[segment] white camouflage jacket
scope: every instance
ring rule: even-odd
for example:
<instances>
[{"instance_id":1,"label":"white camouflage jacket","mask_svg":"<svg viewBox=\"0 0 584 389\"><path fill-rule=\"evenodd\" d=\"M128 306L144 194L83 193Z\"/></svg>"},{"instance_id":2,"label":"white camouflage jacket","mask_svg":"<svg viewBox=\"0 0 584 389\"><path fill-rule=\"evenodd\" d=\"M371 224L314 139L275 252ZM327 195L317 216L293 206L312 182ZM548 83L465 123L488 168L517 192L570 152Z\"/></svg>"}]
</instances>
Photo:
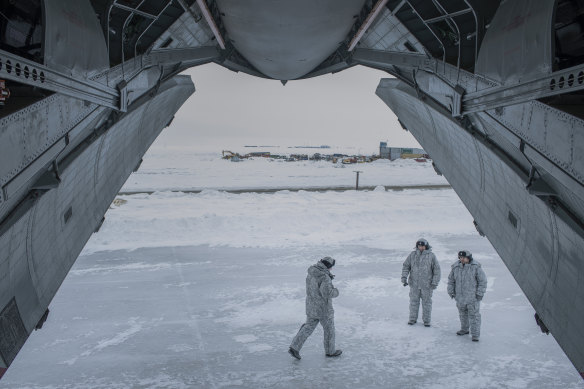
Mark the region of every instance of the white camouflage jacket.
<instances>
[{"instance_id":1,"label":"white camouflage jacket","mask_svg":"<svg viewBox=\"0 0 584 389\"><path fill-rule=\"evenodd\" d=\"M412 288L427 289L435 289L439 284L441 277L441 270L437 259L431 248L428 248L421 252L417 249L411 252L403 264L401 277L402 283L408 282Z\"/></svg>"},{"instance_id":2,"label":"white camouflage jacket","mask_svg":"<svg viewBox=\"0 0 584 389\"><path fill-rule=\"evenodd\" d=\"M447 291L450 296L455 298L458 304L467 304L475 302L477 300L476 296L484 296L487 286L487 279L480 263L474 260L468 264L463 265L460 261L455 262L452 266L448 279L448 284Z\"/></svg>"},{"instance_id":3,"label":"white camouflage jacket","mask_svg":"<svg viewBox=\"0 0 584 389\"><path fill-rule=\"evenodd\" d=\"M339 295L339 291L333 286L332 281L331 273L322 262L319 262L308 269L308 274L306 280L306 315L309 317L320 318L334 314L332 299Z\"/></svg>"}]
</instances>

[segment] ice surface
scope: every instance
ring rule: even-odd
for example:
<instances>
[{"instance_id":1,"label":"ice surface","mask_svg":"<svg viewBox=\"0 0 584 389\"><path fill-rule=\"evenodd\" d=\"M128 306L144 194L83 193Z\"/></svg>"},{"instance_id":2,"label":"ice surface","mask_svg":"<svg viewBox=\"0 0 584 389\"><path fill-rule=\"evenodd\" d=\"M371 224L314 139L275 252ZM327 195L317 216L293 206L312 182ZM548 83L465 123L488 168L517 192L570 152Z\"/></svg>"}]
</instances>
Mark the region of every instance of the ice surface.
<instances>
[{"instance_id":1,"label":"ice surface","mask_svg":"<svg viewBox=\"0 0 584 389\"><path fill-rule=\"evenodd\" d=\"M129 250L143 247L209 245L216 246L281 248L285 247L358 244L366 247L389 248L404 246L404 236L409 237L406 248L413 247L417 235L424 235L431 240L435 234L476 235L470 216L452 190L441 189L437 190L371 191L315 192L302 192L282 191L271 194L252 193L234 194L212 190L206 190L199 194L174 192L157 192L151 195L145 194L119 196L128 202L120 206L112 206L99 233L94 235L85 249L86 254L101 250L124 249ZM138 263L131 266L144 267L153 266L146 263ZM439 248L442 242L436 240L435 245Z\"/></svg>"},{"instance_id":2,"label":"ice surface","mask_svg":"<svg viewBox=\"0 0 584 389\"><path fill-rule=\"evenodd\" d=\"M584 388L581 378L552 337L541 333L532 316L535 312L488 241L477 234L469 214L451 189L388 191L378 189L374 191L245 193L231 194L208 189L198 194L161 192L122 197L128 202L112 206L99 233L94 234L51 304L49 318L42 329L33 333L0 383L0 388L293 388ZM320 326L305 344L300 362L287 355L287 348L304 319L305 269L327 254L337 259L335 284L341 292L335 303L337 345L344 353L338 359L325 359ZM458 249L471 249L484 268L490 282L482 306L483 325L480 343L471 342L469 336L455 336L459 323L456 307L445 291L446 277ZM401 264L420 235L431 241L442 268L442 282L435 292L432 327L408 326L408 290L400 284ZM396 175L424 178L434 174L430 164L402 165ZM299 173L291 184L301 187L313 179ZM278 164L259 160L257 169L280 169ZM262 184L263 177L246 177L249 188ZM200 181L213 182L208 176Z\"/></svg>"}]
</instances>

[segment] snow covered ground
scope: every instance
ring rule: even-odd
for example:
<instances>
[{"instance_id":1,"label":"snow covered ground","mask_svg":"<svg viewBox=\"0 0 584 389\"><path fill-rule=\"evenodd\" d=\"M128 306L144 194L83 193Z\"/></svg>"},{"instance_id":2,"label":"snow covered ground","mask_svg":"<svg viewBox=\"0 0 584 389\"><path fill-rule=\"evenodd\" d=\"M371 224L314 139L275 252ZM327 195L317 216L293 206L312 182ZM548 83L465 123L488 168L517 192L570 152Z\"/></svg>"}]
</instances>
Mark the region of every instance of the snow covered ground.
<instances>
[{"instance_id":1,"label":"snow covered ground","mask_svg":"<svg viewBox=\"0 0 584 389\"><path fill-rule=\"evenodd\" d=\"M419 163L413 160L380 160L370 163L344 165L340 163L335 164L324 161L308 161L286 162L282 160L259 158L246 159L240 162L233 162L221 159L221 152L207 153L195 153L182 150L154 149L147 154L138 172L132 175L123 187L121 192L128 192L161 190L191 190L214 189L234 190L243 189L302 188L355 187L356 170L362 171L359 177L359 186L447 185L447 181L442 176L438 176L428 163ZM315 149L283 148L232 148L231 151L243 154L256 151L269 151L275 154L289 154L294 153L312 155L317 152L323 154L345 153L349 155L357 154L358 150L347 148Z\"/></svg>"},{"instance_id":2,"label":"snow covered ground","mask_svg":"<svg viewBox=\"0 0 584 389\"><path fill-rule=\"evenodd\" d=\"M149 152L140 171L129 178L124 190L204 189L201 193L160 192L120 196L108 212L100 232L93 236L51 304L49 317L42 330L34 332L1 381L0 388L342 388L584 388L581 378L551 336L542 335L533 318L534 311L487 239L478 236L468 212L451 189L384 190L381 186L443 184L430 165L404 161L357 165L375 191L281 191L274 193L225 193L214 189L286 187L299 188L352 185L354 180L353 166L338 169L324 162L278 163L260 159L238 163L224 161L211 154L171 155ZM306 343L297 362L285 352L304 319L304 281L308 267L326 254L337 258L335 285L341 290L335 306L337 346L344 352L338 359L325 359L320 326ZM471 342L469 337L454 335L459 328L457 309L445 292L448 272L459 249L470 249L483 265L490 283L482 307L483 325L480 343ZM401 264L420 235L428 238L442 266L442 281L434 295L432 327L408 326L408 289L400 285Z\"/></svg>"}]
</instances>

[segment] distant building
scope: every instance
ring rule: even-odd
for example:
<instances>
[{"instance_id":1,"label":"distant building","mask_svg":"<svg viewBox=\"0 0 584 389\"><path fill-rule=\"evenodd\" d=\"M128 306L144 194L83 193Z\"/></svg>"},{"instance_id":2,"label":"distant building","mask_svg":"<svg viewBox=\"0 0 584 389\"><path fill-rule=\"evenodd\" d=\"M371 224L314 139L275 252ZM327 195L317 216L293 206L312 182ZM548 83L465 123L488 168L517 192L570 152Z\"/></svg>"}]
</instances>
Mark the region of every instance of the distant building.
<instances>
[{"instance_id":1,"label":"distant building","mask_svg":"<svg viewBox=\"0 0 584 389\"><path fill-rule=\"evenodd\" d=\"M423 149L417 148L406 148L388 147L386 142L380 142L380 159L386 159L395 160L401 158L419 158L427 155Z\"/></svg>"},{"instance_id":2,"label":"distant building","mask_svg":"<svg viewBox=\"0 0 584 389\"><path fill-rule=\"evenodd\" d=\"M380 152L379 152L381 160L382 159L390 159L389 153L391 152L387 146L387 142L380 142Z\"/></svg>"}]
</instances>

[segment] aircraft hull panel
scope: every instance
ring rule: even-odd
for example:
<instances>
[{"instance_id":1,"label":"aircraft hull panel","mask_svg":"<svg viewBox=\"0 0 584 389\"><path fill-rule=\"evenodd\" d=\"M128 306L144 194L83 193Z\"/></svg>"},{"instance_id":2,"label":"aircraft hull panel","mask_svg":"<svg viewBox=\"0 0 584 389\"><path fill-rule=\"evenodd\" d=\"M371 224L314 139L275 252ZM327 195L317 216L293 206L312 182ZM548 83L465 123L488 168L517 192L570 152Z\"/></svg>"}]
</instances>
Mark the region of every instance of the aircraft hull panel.
<instances>
[{"instance_id":1,"label":"aircraft hull panel","mask_svg":"<svg viewBox=\"0 0 584 389\"><path fill-rule=\"evenodd\" d=\"M584 250L584 239L572 226L556 215L552 207L526 190L528 177L511 165L484 142L462 127L450 116L419 99L414 89L396 80L383 79L376 93L396 114L427 152L447 179L499 254L525 294L557 341L580 373L584 372L584 339L581 335L581 327L584 320L584 307L581 303L584 299L584 263L581 259L581 254ZM488 274L488 262L483 264Z\"/></svg>"},{"instance_id":2,"label":"aircraft hull panel","mask_svg":"<svg viewBox=\"0 0 584 389\"><path fill-rule=\"evenodd\" d=\"M0 238L0 247L8 249L0 251L0 295L3 299L0 303L0 334L11 334L12 338L0 343L0 368L8 366L30 333L40 320L65 277L91 235L99 226L104 215L117 193L149 147L184 102L194 91L194 87L188 76L177 76L161 85L157 95L145 101L125 115L98 138L92 140L88 146L66 163L66 167L60 173L61 182L58 187L48 191L34 199L34 204ZM19 313L15 317L11 302L15 303ZM15 331L21 325L25 331Z\"/></svg>"},{"instance_id":3,"label":"aircraft hull panel","mask_svg":"<svg viewBox=\"0 0 584 389\"><path fill-rule=\"evenodd\" d=\"M244 57L258 70L269 77L280 80L291 80L299 78L314 69L333 52L337 49L350 30L352 22L363 6L364 0L330 0L314 2L305 0L292 2L282 1L264 1L258 0L243 2L235 0L218 0L217 4L222 13L222 21L232 40L233 44Z\"/></svg>"}]
</instances>

